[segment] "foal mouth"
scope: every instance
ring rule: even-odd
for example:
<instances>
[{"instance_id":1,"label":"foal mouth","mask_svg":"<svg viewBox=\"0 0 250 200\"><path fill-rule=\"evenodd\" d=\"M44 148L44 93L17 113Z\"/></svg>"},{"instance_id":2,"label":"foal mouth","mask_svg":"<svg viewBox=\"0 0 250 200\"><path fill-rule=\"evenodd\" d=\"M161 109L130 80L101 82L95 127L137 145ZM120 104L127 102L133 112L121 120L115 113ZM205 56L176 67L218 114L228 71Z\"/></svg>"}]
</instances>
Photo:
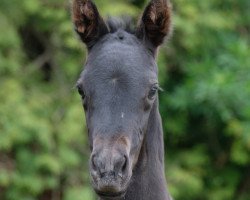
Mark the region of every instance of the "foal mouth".
<instances>
[{"instance_id":1,"label":"foal mouth","mask_svg":"<svg viewBox=\"0 0 250 200\"><path fill-rule=\"evenodd\" d=\"M96 192L101 198L108 199L112 199L123 198L125 196L126 192L110 193L112 192L104 192L96 191Z\"/></svg>"}]
</instances>

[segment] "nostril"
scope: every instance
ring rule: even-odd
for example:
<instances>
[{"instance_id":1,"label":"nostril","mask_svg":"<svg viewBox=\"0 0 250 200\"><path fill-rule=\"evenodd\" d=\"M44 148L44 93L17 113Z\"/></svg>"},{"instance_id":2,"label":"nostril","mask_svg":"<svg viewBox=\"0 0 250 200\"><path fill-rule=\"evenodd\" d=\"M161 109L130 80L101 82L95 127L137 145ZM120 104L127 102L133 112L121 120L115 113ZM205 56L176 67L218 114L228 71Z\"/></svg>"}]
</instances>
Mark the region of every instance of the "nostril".
<instances>
[{"instance_id":1,"label":"nostril","mask_svg":"<svg viewBox=\"0 0 250 200\"><path fill-rule=\"evenodd\" d=\"M126 171L127 167L127 156L124 155L124 161L122 167L122 172L124 173Z\"/></svg>"},{"instance_id":2,"label":"nostril","mask_svg":"<svg viewBox=\"0 0 250 200\"><path fill-rule=\"evenodd\" d=\"M97 171L97 162L96 157L97 159L96 155L93 155L91 159L91 168L95 171Z\"/></svg>"},{"instance_id":3,"label":"nostril","mask_svg":"<svg viewBox=\"0 0 250 200\"><path fill-rule=\"evenodd\" d=\"M121 177L125 172L127 168L127 157L124 155L119 155L118 157L118 154L116 158L114 158L114 169L115 173Z\"/></svg>"}]
</instances>

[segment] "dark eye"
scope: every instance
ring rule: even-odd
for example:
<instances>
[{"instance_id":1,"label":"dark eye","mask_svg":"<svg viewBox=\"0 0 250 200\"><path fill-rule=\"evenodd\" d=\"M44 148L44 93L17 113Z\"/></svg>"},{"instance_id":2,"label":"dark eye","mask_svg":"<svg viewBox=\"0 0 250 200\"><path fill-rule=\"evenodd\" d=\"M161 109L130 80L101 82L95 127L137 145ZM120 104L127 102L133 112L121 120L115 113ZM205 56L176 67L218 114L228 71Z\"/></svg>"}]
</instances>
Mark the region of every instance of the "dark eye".
<instances>
[{"instance_id":1,"label":"dark eye","mask_svg":"<svg viewBox=\"0 0 250 200\"><path fill-rule=\"evenodd\" d=\"M148 97L150 100L153 100L155 96L156 95L158 90L158 86L156 85L152 87L149 92Z\"/></svg>"},{"instance_id":2,"label":"dark eye","mask_svg":"<svg viewBox=\"0 0 250 200\"><path fill-rule=\"evenodd\" d=\"M82 99L86 98L85 97L85 93L81 87L79 86L77 86L78 93L81 95Z\"/></svg>"}]
</instances>

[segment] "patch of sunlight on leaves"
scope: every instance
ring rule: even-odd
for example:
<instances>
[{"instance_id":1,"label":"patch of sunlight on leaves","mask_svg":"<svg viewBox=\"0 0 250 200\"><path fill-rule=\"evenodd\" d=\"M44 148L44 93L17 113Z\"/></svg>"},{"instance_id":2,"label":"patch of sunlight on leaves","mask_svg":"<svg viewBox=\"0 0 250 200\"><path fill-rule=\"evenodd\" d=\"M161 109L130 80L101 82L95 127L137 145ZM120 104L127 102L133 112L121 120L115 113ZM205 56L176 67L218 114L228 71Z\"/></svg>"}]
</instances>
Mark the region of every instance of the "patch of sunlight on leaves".
<instances>
[{"instance_id":1,"label":"patch of sunlight on leaves","mask_svg":"<svg viewBox=\"0 0 250 200\"><path fill-rule=\"evenodd\" d=\"M215 200L226 200L231 199L231 198L233 195L233 191L232 191L227 188L221 188L221 186L218 190L218 188L215 188L211 191L209 191L207 196L209 196L206 198L210 199Z\"/></svg>"},{"instance_id":2,"label":"patch of sunlight on leaves","mask_svg":"<svg viewBox=\"0 0 250 200\"><path fill-rule=\"evenodd\" d=\"M233 20L228 20L226 15L223 15L223 14L211 11L207 12L209 13L203 13L202 17L198 18L198 23L204 26L206 26L210 28L218 30L223 29L232 29L234 27L235 23Z\"/></svg>"},{"instance_id":3,"label":"patch of sunlight on leaves","mask_svg":"<svg viewBox=\"0 0 250 200\"><path fill-rule=\"evenodd\" d=\"M84 144L86 140L85 141L85 137L83 137L85 133L84 129L85 125L85 117L83 109L79 99L79 102L76 102L69 105L62 123L60 129L60 139L62 142L71 143L73 142L78 143L80 142Z\"/></svg>"},{"instance_id":4,"label":"patch of sunlight on leaves","mask_svg":"<svg viewBox=\"0 0 250 200\"><path fill-rule=\"evenodd\" d=\"M201 173L204 171L203 166L205 166L208 164L209 158L207 155L206 151L205 151L204 147L200 146L197 146L193 148L193 149L185 151L179 155L179 159L182 160L182 165L186 167L187 168L194 170L198 173L198 172Z\"/></svg>"},{"instance_id":5,"label":"patch of sunlight on leaves","mask_svg":"<svg viewBox=\"0 0 250 200\"><path fill-rule=\"evenodd\" d=\"M66 190L66 194L63 200L95 200L95 197L93 193L92 189L89 189L91 188L84 186L86 187L74 186L76 187L71 187Z\"/></svg>"},{"instance_id":6,"label":"patch of sunlight on leaves","mask_svg":"<svg viewBox=\"0 0 250 200\"><path fill-rule=\"evenodd\" d=\"M177 136L181 136L185 135L185 131L187 123L186 118L186 113L182 112L180 113L182 113L182 117L176 116L177 115L172 115L171 118L168 119L168 123L165 124L166 131L167 130L171 132L177 137Z\"/></svg>"},{"instance_id":7,"label":"patch of sunlight on leaves","mask_svg":"<svg viewBox=\"0 0 250 200\"><path fill-rule=\"evenodd\" d=\"M169 189L174 199L184 199L188 200L193 198L202 191L204 186L202 181L199 177L195 170L193 171L186 170L177 165L173 165L168 167L168 171L172 173L167 173L167 177ZM180 192L179 188L182 188L182 192Z\"/></svg>"},{"instance_id":8,"label":"patch of sunlight on leaves","mask_svg":"<svg viewBox=\"0 0 250 200\"><path fill-rule=\"evenodd\" d=\"M113 4L105 4L105 6L101 8L101 13L105 16L121 16L121 12L124 17L124 15L133 16L137 16L138 14L138 9L135 7L133 7L123 2L119 1L115 1L111 3Z\"/></svg>"},{"instance_id":9,"label":"patch of sunlight on leaves","mask_svg":"<svg viewBox=\"0 0 250 200\"><path fill-rule=\"evenodd\" d=\"M56 174L58 175L62 171L60 163L60 161L57 156L50 154L44 154L46 153L38 155L37 155L34 160L36 168L39 168L37 169L41 170L52 173L52 174Z\"/></svg>"},{"instance_id":10,"label":"patch of sunlight on leaves","mask_svg":"<svg viewBox=\"0 0 250 200\"><path fill-rule=\"evenodd\" d=\"M246 151L246 150L242 144L241 140L237 140L236 143L235 141L232 147L231 154L231 159L236 163L240 165L244 165L248 163L250 163L250 151Z\"/></svg>"},{"instance_id":11,"label":"patch of sunlight on leaves","mask_svg":"<svg viewBox=\"0 0 250 200\"><path fill-rule=\"evenodd\" d=\"M25 0L24 2L23 0L23 5L26 12L27 10L27 13L33 14L34 12L34 14L39 11L40 7L42 6L39 0Z\"/></svg>"},{"instance_id":12,"label":"patch of sunlight on leaves","mask_svg":"<svg viewBox=\"0 0 250 200\"><path fill-rule=\"evenodd\" d=\"M1 49L10 48L18 48L20 44L20 40L18 36L18 34L15 29L15 27L11 26L13 25L8 23L10 23L5 15L3 15L0 11L0 25L1 27L5 27L4 29L5 31L3 32L2 30L0 33L0 47Z\"/></svg>"},{"instance_id":13,"label":"patch of sunlight on leaves","mask_svg":"<svg viewBox=\"0 0 250 200\"><path fill-rule=\"evenodd\" d=\"M9 170L1 169L1 165L0 168L0 185L4 187L8 187L11 183L12 174Z\"/></svg>"},{"instance_id":14,"label":"patch of sunlight on leaves","mask_svg":"<svg viewBox=\"0 0 250 200\"><path fill-rule=\"evenodd\" d=\"M16 186L19 190L24 191L28 194L32 194L35 195L40 193L43 189L43 183L40 177L35 174L17 174L14 176L14 180L13 180Z\"/></svg>"},{"instance_id":15,"label":"patch of sunlight on leaves","mask_svg":"<svg viewBox=\"0 0 250 200\"><path fill-rule=\"evenodd\" d=\"M70 147L63 146L59 148L58 152L58 156L60 160L62 166L65 167L75 167L79 165L81 161L81 155L77 153L74 149Z\"/></svg>"},{"instance_id":16,"label":"patch of sunlight on leaves","mask_svg":"<svg viewBox=\"0 0 250 200\"><path fill-rule=\"evenodd\" d=\"M25 21L26 13L24 11L24 4L23 6L24 1L14 0L11 1L7 0L1 0L0 9L0 13L2 13L8 17L9 21L10 22L19 26ZM13 14L14 13L16 14Z\"/></svg>"},{"instance_id":17,"label":"patch of sunlight on leaves","mask_svg":"<svg viewBox=\"0 0 250 200\"><path fill-rule=\"evenodd\" d=\"M229 121L227 129L227 133L230 135L233 135L239 138L240 137L242 136L243 130L242 124L239 120L235 119L233 119Z\"/></svg>"}]
</instances>

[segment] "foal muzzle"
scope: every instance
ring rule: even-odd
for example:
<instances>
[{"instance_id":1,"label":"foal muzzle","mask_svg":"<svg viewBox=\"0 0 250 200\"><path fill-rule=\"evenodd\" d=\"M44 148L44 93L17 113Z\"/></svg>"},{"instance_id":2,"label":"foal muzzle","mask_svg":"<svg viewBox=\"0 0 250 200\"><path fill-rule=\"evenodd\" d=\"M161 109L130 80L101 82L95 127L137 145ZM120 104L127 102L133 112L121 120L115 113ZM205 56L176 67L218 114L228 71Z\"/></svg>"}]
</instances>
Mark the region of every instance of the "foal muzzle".
<instances>
[{"instance_id":1,"label":"foal muzzle","mask_svg":"<svg viewBox=\"0 0 250 200\"><path fill-rule=\"evenodd\" d=\"M127 149L123 144L117 143L113 145L105 145L102 143L94 147L93 153L91 154L90 165L90 170L93 182L94 189L99 196L112 198L119 197L123 196L127 188L132 172Z\"/></svg>"}]
</instances>

